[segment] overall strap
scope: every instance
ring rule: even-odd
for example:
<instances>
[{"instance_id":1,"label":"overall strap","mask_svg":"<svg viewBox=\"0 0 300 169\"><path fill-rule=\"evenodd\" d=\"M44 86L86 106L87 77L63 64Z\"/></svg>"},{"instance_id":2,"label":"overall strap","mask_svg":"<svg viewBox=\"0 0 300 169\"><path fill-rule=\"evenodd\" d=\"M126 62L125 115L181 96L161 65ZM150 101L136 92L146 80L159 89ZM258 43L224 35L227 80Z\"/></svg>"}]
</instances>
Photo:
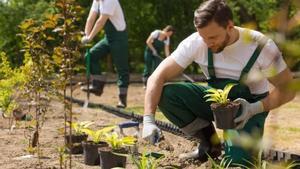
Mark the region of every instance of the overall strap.
<instances>
[{"instance_id":1,"label":"overall strap","mask_svg":"<svg viewBox=\"0 0 300 169\"><path fill-rule=\"evenodd\" d=\"M243 76L246 76L249 72L256 61L258 57L259 56L261 51L267 42L268 39L267 38L263 38L257 41L258 45L248 62L242 71L240 76L239 81L240 81L246 77Z\"/></svg>"},{"instance_id":2,"label":"overall strap","mask_svg":"<svg viewBox=\"0 0 300 169\"><path fill-rule=\"evenodd\" d=\"M208 73L210 78L212 79L216 78L215 73L213 61L213 55L212 51L208 48Z\"/></svg>"}]
</instances>

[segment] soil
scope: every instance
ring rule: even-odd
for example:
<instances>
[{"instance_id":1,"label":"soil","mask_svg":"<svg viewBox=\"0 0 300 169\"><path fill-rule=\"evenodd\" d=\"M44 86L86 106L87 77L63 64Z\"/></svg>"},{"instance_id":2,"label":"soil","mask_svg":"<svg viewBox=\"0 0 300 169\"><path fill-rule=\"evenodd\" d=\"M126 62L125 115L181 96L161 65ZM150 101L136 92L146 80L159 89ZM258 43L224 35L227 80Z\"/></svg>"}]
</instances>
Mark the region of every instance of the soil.
<instances>
[{"instance_id":1,"label":"soil","mask_svg":"<svg viewBox=\"0 0 300 169\"><path fill-rule=\"evenodd\" d=\"M40 144L41 156L40 162L42 167L38 166L39 162L37 155L30 156L26 149L29 146L28 137L34 133L24 128L29 123L23 121L13 122L16 126L10 133L9 126L9 120L0 118L0 146L1 150L0 161L0 168L7 169L17 169L46 168L53 169L60 168L58 148L64 145L64 137L61 131L63 126L64 120L63 105L57 101L52 101L48 111L45 116L45 121L39 134L40 138L39 140ZM299 94L294 101L287 105L273 111L267 120L265 138L273 141L269 146L278 150L291 152L300 154L300 131L298 119L300 119L299 107L296 106L300 99ZM162 165L172 165L176 167L188 169L203 168L209 164L200 164L200 162L188 160L182 161L178 160L178 155L193 150L197 145L197 143L188 141L183 138L164 132L164 140L154 147L143 140L139 139L138 148L141 153L150 151L163 153L166 157L162 159ZM116 116L99 109L83 108L74 104L73 107L74 117L74 121L83 121L87 120L95 122L95 128L103 127L112 124L117 124L128 120ZM115 84L109 84L104 88L104 92L102 96L98 97L91 95L91 102L102 103L112 105L116 105L118 100L118 90ZM128 103L128 108L132 107L143 106L144 92L142 84L131 84L129 88ZM90 166L84 165L82 155L72 155L72 168L77 169L95 169L100 166ZM73 96L77 98L85 99L85 94L79 88L74 91ZM129 158L126 168L135 168ZM132 133L133 131L128 130L127 133Z\"/></svg>"}]
</instances>

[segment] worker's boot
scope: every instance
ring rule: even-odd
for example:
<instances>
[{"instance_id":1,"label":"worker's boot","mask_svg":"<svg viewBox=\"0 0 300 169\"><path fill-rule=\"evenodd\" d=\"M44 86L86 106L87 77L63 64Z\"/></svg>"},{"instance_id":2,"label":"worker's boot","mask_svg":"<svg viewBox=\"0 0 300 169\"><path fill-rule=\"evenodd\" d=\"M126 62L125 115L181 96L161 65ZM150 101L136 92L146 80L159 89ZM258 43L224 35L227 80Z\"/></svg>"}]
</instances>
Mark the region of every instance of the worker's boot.
<instances>
[{"instance_id":1,"label":"worker's boot","mask_svg":"<svg viewBox=\"0 0 300 169\"><path fill-rule=\"evenodd\" d=\"M117 105L118 108L126 108L127 106L127 88L119 88L119 101Z\"/></svg>"},{"instance_id":2,"label":"worker's boot","mask_svg":"<svg viewBox=\"0 0 300 169\"><path fill-rule=\"evenodd\" d=\"M89 85L89 92L90 92L96 95L96 96L100 96L102 95L105 84L105 81L101 80L94 79L93 81L92 79L92 83L93 84ZM88 92L88 90L87 86L85 86L81 88L82 91L87 92Z\"/></svg>"},{"instance_id":3,"label":"worker's boot","mask_svg":"<svg viewBox=\"0 0 300 169\"><path fill-rule=\"evenodd\" d=\"M210 158L215 159L221 155L221 144L216 132L216 131L212 123L209 124L209 125L203 128L194 134L193 137L198 140L199 140L199 144L200 143L197 149L192 152L188 153L181 154L179 157L179 158L184 159L197 159L202 162L202 163L207 161L208 160L208 156L210 156Z\"/></svg>"}]
</instances>

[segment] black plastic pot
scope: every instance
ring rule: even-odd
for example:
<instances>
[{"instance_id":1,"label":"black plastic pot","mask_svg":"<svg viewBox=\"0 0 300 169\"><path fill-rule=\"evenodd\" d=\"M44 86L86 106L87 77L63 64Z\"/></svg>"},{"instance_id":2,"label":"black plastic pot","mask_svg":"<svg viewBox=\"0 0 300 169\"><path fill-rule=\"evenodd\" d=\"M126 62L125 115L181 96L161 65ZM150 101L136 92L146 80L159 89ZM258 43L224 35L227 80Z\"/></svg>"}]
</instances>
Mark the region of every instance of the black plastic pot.
<instances>
[{"instance_id":1,"label":"black plastic pot","mask_svg":"<svg viewBox=\"0 0 300 169\"><path fill-rule=\"evenodd\" d=\"M127 154L127 151L125 149L115 150L112 153L112 149L109 147L101 147L103 148L99 148L100 156L101 169L110 169L116 167L121 167L125 168L126 166L126 156L121 156L113 153L126 154Z\"/></svg>"},{"instance_id":2,"label":"black plastic pot","mask_svg":"<svg viewBox=\"0 0 300 169\"><path fill-rule=\"evenodd\" d=\"M67 136L65 136L65 141L66 139L67 146L66 148L68 153L73 154L81 154L83 153L83 149L81 143L82 141L86 141L88 136L89 135L71 135L71 136L71 140L69 134L68 136L67 134ZM71 141L72 139L72 144L71 146Z\"/></svg>"},{"instance_id":3,"label":"black plastic pot","mask_svg":"<svg viewBox=\"0 0 300 169\"><path fill-rule=\"evenodd\" d=\"M210 106L212 111L213 111L214 118L216 123L216 127L220 129L231 129L235 128L236 124L234 123L234 119L236 116L240 107L240 103L234 102L229 102L229 103L225 105L216 103L212 103Z\"/></svg>"},{"instance_id":4,"label":"black plastic pot","mask_svg":"<svg viewBox=\"0 0 300 169\"><path fill-rule=\"evenodd\" d=\"M94 142L90 141L84 142L86 141L82 142L83 151L84 163L84 164L89 165L100 165L100 161L99 150L97 150L101 147L106 147L108 146L107 143L103 142L98 143L100 144L95 144Z\"/></svg>"}]
</instances>

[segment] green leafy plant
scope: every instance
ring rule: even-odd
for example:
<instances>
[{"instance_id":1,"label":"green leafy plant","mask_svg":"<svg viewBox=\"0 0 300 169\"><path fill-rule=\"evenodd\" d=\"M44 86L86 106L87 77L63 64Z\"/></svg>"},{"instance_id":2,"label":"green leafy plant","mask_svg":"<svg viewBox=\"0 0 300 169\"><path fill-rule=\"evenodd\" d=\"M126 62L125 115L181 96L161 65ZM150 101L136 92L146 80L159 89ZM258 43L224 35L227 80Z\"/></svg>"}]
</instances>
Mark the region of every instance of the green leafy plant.
<instances>
[{"instance_id":1,"label":"green leafy plant","mask_svg":"<svg viewBox=\"0 0 300 169\"><path fill-rule=\"evenodd\" d=\"M158 158L156 158L144 152L141 156L131 155L131 158L133 162L138 169L154 169L158 168L159 160L160 160L165 156L161 156Z\"/></svg>"},{"instance_id":2,"label":"green leafy plant","mask_svg":"<svg viewBox=\"0 0 300 169\"><path fill-rule=\"evenodd\" d=\"M90 125L94 124L94 122L88 121L85 121L81 122L68 122L66 123L68 127L69 126L71 125L71 128L75 131L75 135L81 135L85 134L83 130L83 129L87 129Z\"/></svg>"},{"instance_id":3,"label":"green leafy plant","mask_svg":"<svg viewBox=\"0 0 300 169\"><path fill-rule=\"evenodd\" d=\"M81 130L81 131L85 133L90 137L91 137L92 141L96 144L100 143L101 141L105 141L105 138L106 134L107 134L116 128L116 126L109 126L107 127L106 127L102 129L98 130L94 130L86 128Z\"/></svg>"},{"instance_id":4,"label":"green leafy plant","mask_svg":"<svg viewBox=\"0 0 300 169\"><path fill-rule=\"evenodd\" d=\"M296 168L300 166L300 163L292 162L291 162L287 164L275 164L262 159L262 155L263 151L261 149L258 154L258 158L253 162L247 161L248 165L249 163L251 167L245 166L240 164L236 164L236 166L239 166L248 169L292 169Z\"/></svg>"},{"instance_id":5,"label":"green leafy plant","mask_svg":"<svg viewBox=\"0 0 300 169\"><path fill-rule=\"evenodd\" d=\"M228 99L228 95L233 86L237 85L235 84L234 84L230 83L232 84L227 84L222 91L222 89L218 89L212 88L205 91L209 94L207 94L203 97L206 98L208 99L205 101L209 102L209 101L221 104L227 104L230 100Z\"/></svg>"},{"instance_id":6,"label":"green leafy plant","mask_svg":"<svg viewBox=\"0 0 300 169\"><path fill-rule=\"evenodd\" d=\"M230 166L232 161L228 156L224 156L221 160L220 162L217 162L208 155L208 159L210 163L211 166L209 167L212 169L228 169Z\"/></svg>"},{"instance_id":7,"label":"green leafy plant","mask_svg":"<svg viewBox=\"0 0 300 169\"><path fill-rule=\"evenodd\" d=\"M120 137L116 132L111 132L113 133L107 133L105 137L105 140L113 150L119 149L125 146L132 146L136 143L137 139L135 137L131 136Z\"/></svg>"},{"instance_id":8,"label":"green leafy plant","mask_svg":"<svg viewBox=\"0 0 300 169\"><path fill-rule=\"evenodd\" d=\"M0 55L0 108L2 112L4 117L9 117L14 110L18 107L18 104L16 100L16 88L20 89L25 82L25 77L23 73L17 68L13 69L7 59L9 57L3 52L1 52Z\"/></svg>"}]
</instances>

